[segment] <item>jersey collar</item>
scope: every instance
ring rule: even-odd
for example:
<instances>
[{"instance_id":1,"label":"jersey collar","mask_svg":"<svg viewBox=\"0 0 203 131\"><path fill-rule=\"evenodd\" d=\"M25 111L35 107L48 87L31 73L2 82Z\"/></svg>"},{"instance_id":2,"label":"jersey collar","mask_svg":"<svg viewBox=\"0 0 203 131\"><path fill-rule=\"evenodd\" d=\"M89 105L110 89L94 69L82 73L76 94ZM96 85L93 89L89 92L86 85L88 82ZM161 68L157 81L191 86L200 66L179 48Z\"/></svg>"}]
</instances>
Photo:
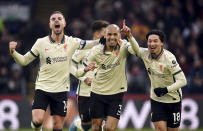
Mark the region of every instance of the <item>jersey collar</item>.
<instances>
[{"instance_id":1,"label":"jersey collar","mask_svg":"<svg viewBox=\"0 0 203 131\"><path fill-rule=\"evenodd\" d=\"M53 38L52 39L51 34L48 35L50 36L48 36L51 43L55 43L55 39L54 41ZM65 35L63 35L63 37L61 41L61 44L64 44L65 42Z\"/></svg>"},{"instance_id":2,"label":"jersey collar","mask_svg":"<svg viewBox=\"0 0 203 131\"><path fill-rule=\"evenodd\" d=\"M162 48L161 52L159 53L160 54L155 57L153 59L151 53L149 57L152 59L159 60L163 54L164 53L164 49Z\"/></svg>"}]
</instances>

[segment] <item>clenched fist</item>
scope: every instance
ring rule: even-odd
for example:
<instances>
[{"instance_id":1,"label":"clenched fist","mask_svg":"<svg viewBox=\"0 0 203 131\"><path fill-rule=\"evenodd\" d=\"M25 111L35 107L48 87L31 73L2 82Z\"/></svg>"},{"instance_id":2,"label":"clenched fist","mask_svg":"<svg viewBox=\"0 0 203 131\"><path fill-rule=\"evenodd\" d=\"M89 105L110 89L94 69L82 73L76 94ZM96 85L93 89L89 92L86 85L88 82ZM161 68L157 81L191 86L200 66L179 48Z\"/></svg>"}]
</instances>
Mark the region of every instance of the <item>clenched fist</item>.
<instances>
[{"instance_id":1,"label":"clenched fist","mask_svg":"<svg viewBox=\"0 0 203 131\"><path fill-rule=\"evenodd\" d=\"M14 41L10 41L12 42L9 42L9 49L11 54L13 54L14 50L15 51L17 44L18 43Z\"/></svg>"}]
</instances>

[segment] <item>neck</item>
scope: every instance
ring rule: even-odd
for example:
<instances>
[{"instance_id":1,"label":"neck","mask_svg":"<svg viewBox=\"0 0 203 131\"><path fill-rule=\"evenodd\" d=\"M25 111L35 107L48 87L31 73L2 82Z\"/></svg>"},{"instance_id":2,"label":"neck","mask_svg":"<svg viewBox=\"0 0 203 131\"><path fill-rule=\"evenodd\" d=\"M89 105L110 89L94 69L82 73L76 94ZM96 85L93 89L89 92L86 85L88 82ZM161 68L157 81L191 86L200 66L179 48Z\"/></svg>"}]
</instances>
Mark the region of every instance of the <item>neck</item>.
<instances>
[{"instance_id":1,"label":"neck","mask_svg":"<svg viewBox=\"0 0 203 131\"><path fill-rule=\"evenodd\" d=\"M60 43L63 37L64 33L63 32L59 34L54 34L56 33L52 32L51 36L54 41L58 43Z\"/></svg>"},{"instance_id":2,"label":"neck","mask_svg":"<svg viewBox=\"0 0 203 131\"><path fill-rule=\"evenodd\" d=\"M106 51L111 52L114 50L115 46L114 47L112 46L106 46Z\"/></svg>"},{"instance_id":3,"label":"neck","mask_svg":"<svg viewBox=\"0 0 203 131\"><path fill-rule=\"evenodd\" d=\"M151 53L152 58L156 59L161 53L163 50L163 48L161 48L161 50L157 53Z\"/></svg>"}]
</instances>

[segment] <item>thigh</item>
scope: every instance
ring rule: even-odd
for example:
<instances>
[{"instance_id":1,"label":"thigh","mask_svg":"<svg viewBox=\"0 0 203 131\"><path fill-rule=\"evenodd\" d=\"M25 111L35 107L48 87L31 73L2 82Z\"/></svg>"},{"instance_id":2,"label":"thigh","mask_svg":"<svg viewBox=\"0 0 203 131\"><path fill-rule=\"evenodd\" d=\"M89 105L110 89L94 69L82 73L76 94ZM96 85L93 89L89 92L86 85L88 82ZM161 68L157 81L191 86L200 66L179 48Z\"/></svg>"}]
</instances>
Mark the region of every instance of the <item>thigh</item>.
<instances>
[{"instance_id":1,"label":"thigh","mask_svg":"<svg viewBox=\"0 0 203 131\"><path fill-rule=\"evenodd\" d=\"M178 128L180 126L181 118L181 102L177 102L179 103L172 103L168 104L168 113L169 111L168 116L167 127L176 128Z\"/></svg>"},{"instance_id":2,"label":"thigh","mask_svg":"<svg viewBox=\"0 0 203 131\"><path fill-rule=\"evenodd\" d=\"M122 108L123 97L123 93L121 93L117 94L108 96L110 98L108 98L109 100L108 101L109 103L107 107L107 112L106 116L110 116L115 118L120 119L121 112Z\"/></svg>"},{"instance_id":3,"label":"thigh","mask_svg":"<svg viewBox=\"0 0 203 131\"><path fill-rule=\"evenodd\" d=\"M83 123L84 122L90 122L91 121L90 110L90 103L91 105L90 97L86 97L80 96L78 98L78 105L79 115Z\"/></svg>"},{"instance_id":4,"label":"thigh","mask_svg":"<svg viewBox=\"0 0 203 131\"><path fill-rule=\"evenodd\" d=\"M105 114L105 107L106 109L105 105L106 106L104 102L103 102L105 98L104 99L103 95L96 94L92 92L91 93L91 108L90 110L91 114L91 118L94 119L100 118L104 118Z\"/></svg>"},{"instance_id":5,"label":"thigh","mask_svg":"<svg viewBox=\"0 0 203 131\"><path fill-rule=\"evenodd\" d=\"M50 103L49 93L47 92L45 92L41 90L36 90L35 93L32 107L32 111L34 109L41 109L45 111L46 111L47 108L49 103Z\"/></svg>"},{"instance_id":6,"label":"thigh","mask_svg":"<svg viewBox=\"0 0 203 131\"><path fill-rule=\"evenodd\" d=\"M68 96L67 92L60 92L58 93L52 93L51 96L51 100L50 107L51 115L58 115L64 117L66 116L67 108L67 100Z\"/></svg>"}]
</instances>

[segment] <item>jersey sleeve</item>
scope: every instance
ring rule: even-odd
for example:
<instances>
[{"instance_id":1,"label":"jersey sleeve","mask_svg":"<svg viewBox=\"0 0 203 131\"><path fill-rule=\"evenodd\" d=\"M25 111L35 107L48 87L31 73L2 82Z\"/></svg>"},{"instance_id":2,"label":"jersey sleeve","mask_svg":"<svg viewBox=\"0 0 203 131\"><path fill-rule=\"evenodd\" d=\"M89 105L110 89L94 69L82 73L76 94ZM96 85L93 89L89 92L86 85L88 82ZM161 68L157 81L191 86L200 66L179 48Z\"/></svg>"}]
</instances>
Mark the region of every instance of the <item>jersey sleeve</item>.
<instances>
[{"instance_id":1,"label":"jersey sleeve","mask_svg":"<svg viewBox=\"0 0 203 131\"><path fill-rule=\"evenodd\" d=\"M132 37L128 39L130 44L127 45L127 48L130 53L136 55L140 57L140 49L139 45L135 39L136 38Z\"/></svg>"},{"instance_id":2,"label":"jersey sleeve","mask_svg":"<svg viewBox=\"0 0 203 131\"><path fill-rule=\"evenodd\" d=\"M77 64L81 62L84 58L84 52L83 52L80 50L76 50L72 57L72 61Z\"/></svg>"},{"instance_id":3,"label":"jersey sleeve","mask_svg":"<svg viewBox=\"0 0 203 131\"><path fill-rule=\"evenodd\" d=\"M70 66L71 69L70 70L71 74L75 76L76 78L83 77L84 76L86 72L85 73L84 68L77 68L74 63L71 63L71 68Z\"/></svg>"},{"instance_id":4,"label":"jersey sleeve","mask_svg":"<svg viewBox=\"0 0 203 131\"><path fill-rule=\"evenodd\" d=\"M75 42L76 49L82 50L83 49L90 49L96 45L100 44L99 43L99 40L84 40L77 38L73 38L74 44Z\"/></svg>"},{"instance_id":5,"label":"jersey sleeve","mask_svg":"<svg viewBox=\"0 0 203 131\"><path fill-rule=\"evenodd\" d=\"M84 61L83 63L85 67L86 66L91 63L94 62L96 62L96 57L95 59L96 55L94 48L92 49L91 49Z\"/></svg>"},{"instance_id":6,"label":"jersey sleeve","mask_svg":"<svg viewBox=\"0 0 203 131\"><path fill-rule=\"evenodd\" d=\"M178 63L174 55L171 55L169 58L168 68L171 73L173 76L174 83L171 85L167 87L167 88L169 92L178 90L180 88L186 85L187 82L185 76Z\"/></svg>"}]
</instances>

